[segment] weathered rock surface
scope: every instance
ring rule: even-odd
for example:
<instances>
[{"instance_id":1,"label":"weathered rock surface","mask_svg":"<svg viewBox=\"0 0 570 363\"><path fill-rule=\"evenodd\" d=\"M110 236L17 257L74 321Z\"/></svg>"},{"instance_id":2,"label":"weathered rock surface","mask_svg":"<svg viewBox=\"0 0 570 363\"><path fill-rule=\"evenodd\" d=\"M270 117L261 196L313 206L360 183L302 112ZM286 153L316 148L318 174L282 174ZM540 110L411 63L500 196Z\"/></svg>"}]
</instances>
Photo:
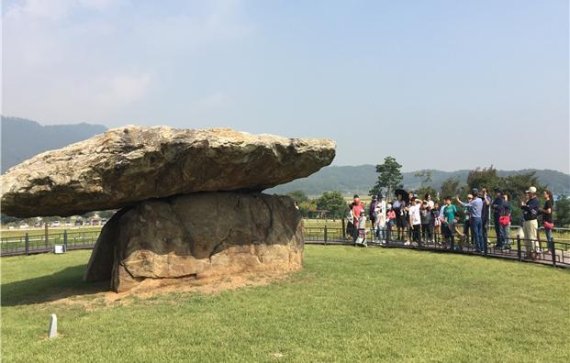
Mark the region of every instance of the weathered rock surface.
<instances>
[{"instance_id":1,"label":"weathered rock surface","mask_svg":"<svg viewBox=\"0 0 570 363\"><path fill-rule=\"evenodd\" d=\"M2 213L18 217L80 214L90 211L122 208L143 200L206 191L259 191L309 175L330 164L335 155L335 145L333 141L321 139L292 139L268 135L253 135L228 129L187 130L164 127L145 128L132 126L113 130L61 149L40 154L8 170L2 177Z\"/></svg>"},{"instance_id":2,"label":"weathered rock surface","mask_svg":"<svg viewBox=\"0 0 570 363\"><path fill-rule=\"evenodd\" d=\"M85 276L86 281L110 280L112 289L118 292L126 291L146 278L163 279L190 277L201 278L250 272L270 271L274 272L298 270L302 267L304 242L302 220L290 197L274 196L258 193L240 193L223 192L219 193L200 193L159 200L142 202L131 208L126 208L117 213L105 226L93 252Z\"/></svg>"}]
</instances>

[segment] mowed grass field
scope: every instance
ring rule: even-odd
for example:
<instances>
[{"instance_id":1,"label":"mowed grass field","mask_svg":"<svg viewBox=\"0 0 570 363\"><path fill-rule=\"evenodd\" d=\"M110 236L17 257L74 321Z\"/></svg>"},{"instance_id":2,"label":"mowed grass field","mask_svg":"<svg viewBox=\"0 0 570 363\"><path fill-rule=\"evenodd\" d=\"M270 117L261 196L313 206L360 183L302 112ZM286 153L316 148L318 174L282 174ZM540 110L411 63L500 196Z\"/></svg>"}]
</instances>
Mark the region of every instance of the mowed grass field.
<instances>
[{"instance_id":1,"label":"mowed grass field","mask_svg":"<svg viewBox=\"0 0 570 363\"><path fill-rule=\"evenodd\" d=\"M470 256L431 253L396 249L306 246L304 269L282 281L266 286L248 287L214 294L172 293L144 299L135 297L109 304L95 297L104 285L83 283L81 279L90 251L76 251L61 255L50 254L2 259L2 311L1 349L3 362L283 362L379 362L383 361L500 362L570 362L570 272L563 269ZM60 338L46 340L50 313L58 314ZM79 295L91 304L86 305L66 304L61 299Z\"/></svg>"}]
</instances>

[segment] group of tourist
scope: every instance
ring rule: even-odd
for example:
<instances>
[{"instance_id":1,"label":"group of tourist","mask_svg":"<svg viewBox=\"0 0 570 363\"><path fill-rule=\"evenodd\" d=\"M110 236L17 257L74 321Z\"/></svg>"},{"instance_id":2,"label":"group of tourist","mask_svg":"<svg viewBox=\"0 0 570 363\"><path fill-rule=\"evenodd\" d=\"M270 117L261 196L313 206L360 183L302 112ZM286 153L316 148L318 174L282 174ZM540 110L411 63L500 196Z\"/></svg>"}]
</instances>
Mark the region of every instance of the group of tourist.
<instances>
[{"instance_id":1,"label":"group of tourist","mask_svg":"<svg viewBox=\"0 0 570 363\"><path fill-rule=\"evenodd\" d=\"M477 252L486 253L488 246L488 231L490 219L492 216L496 239L495 249L510 249L511 205L507 194L497 189L493 198L484 187L480 190L473 188L467 196L467 200L463 201L458 197L445 196L441 205L428 193L421 199L412 192L408 194L398 193L395 200L388 202L382 194L373 196L369 208L356 194L349 206L347 230L356 245L367 246L367 221L371 222L372 242L383 244L393 240L403 241L406 246L415 243L420 247L425 243L440 243L453 250L460 250L468 243L472 244ZM537 254L542 252L538 240L538 220L541 218L545 232L549 250L553 250L552 230L554 226L552 217L553 207L553 195L548 189L544 191L545 204L540 209L536 188L532 186L526 190L524 200L520 203L523 214L523 237L529 258L536 258ZM439 235L443 236L441 241L436 240ZM457 206L463 209L461 214Z\"/></svg>"}]
</instances>

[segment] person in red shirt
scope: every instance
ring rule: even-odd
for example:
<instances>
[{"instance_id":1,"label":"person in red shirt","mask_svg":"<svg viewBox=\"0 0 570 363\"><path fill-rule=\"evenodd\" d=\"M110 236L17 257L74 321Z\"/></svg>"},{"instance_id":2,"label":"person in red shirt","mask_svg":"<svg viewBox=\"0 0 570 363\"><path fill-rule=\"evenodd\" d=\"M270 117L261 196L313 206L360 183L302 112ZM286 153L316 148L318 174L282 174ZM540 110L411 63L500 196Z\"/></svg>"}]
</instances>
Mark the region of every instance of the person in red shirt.
<instances>
[{"instance_id":1,"label":"person in red shirt","mask_svg":"<svg viewBox=\"0 0 570 363\"><path fill-rule=\"evenodd\" d=\"M354 195L352 204L352 208L353 224L355 227L358 226L361 213L365 213L364 203L362 202L361 201L358 195ZM354 235L353 234L353 239L355 242L358 236L358 228L355 228Z\"/></svg>"}]
</instances>

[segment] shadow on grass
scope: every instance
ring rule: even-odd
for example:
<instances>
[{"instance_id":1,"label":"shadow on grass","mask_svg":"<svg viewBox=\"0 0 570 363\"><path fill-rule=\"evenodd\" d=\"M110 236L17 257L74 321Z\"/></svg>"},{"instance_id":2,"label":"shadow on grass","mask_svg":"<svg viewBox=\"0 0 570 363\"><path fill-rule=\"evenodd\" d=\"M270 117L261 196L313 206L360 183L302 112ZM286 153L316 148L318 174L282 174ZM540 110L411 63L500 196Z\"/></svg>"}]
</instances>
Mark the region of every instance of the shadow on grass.
<instances>
[{"instance_id":1,"label":"shadow on grass","mask_svg":"<svg viewBox=\"0 0 570 363\"><path fill-rule=\"evenodd\" d=\"M53 274L30 279L3 284L1 286L1 306L11 306L39 304L53 301L74 296L92 294L109 290L109 282L99 282L95 283L87 282L83 282L82 277L87 265L80 265L66 268Z\"/></svg>"}]
</instances>

